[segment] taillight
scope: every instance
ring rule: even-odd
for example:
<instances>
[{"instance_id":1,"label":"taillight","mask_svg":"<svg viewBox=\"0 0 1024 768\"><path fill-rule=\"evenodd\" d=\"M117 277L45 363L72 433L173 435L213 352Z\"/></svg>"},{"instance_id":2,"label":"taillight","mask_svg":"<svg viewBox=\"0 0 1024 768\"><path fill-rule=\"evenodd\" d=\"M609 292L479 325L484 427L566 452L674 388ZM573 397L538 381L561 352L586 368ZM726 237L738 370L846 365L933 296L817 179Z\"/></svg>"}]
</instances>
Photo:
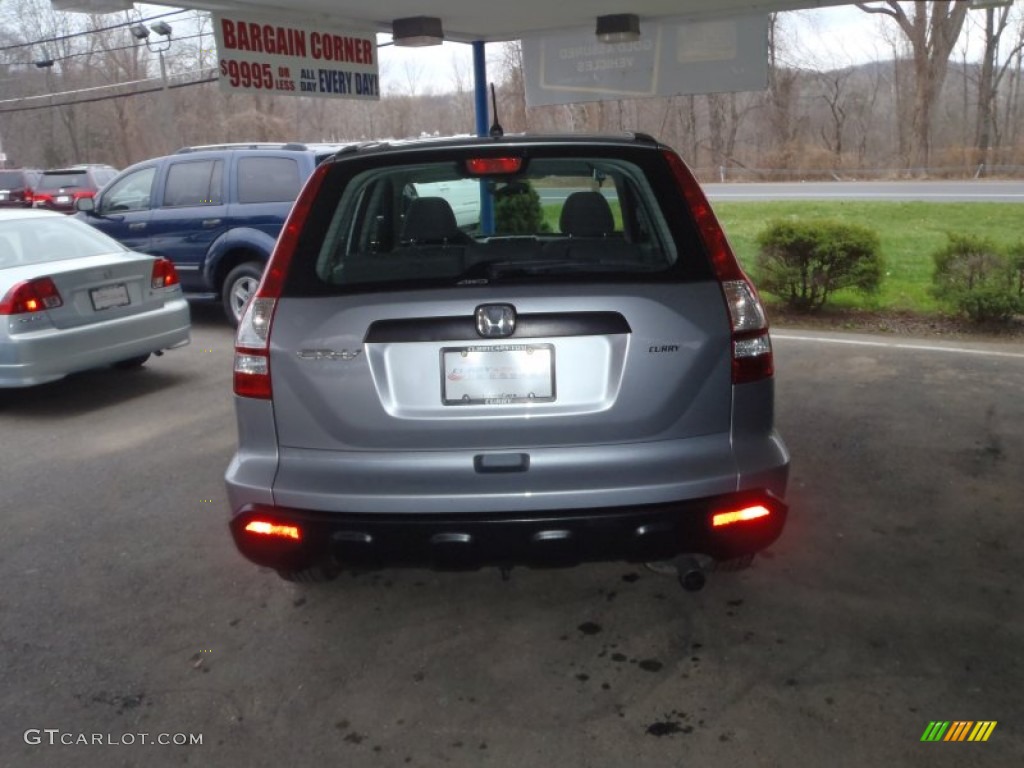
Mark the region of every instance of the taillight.
<instances>
[{"instance_id":1,"label":"taillight","mask_svg":"<svg viewBox=\"0 0 1024 768\"><path fill-rule=\"evenodd\" d=\"M30 188L26 188L24 192L23 198L24 202L28 203L32 203L33 199L34 191Z\"/></svg>"},{"instance_id":2,"label":"taillight","mask_svg":"<svg viewBox=\"0 0 1024 768\"><path fill-rule=\"evenodd\" d=\"M271 521L255 519L247 524L243 530L247 533L263 537L284 539L296 541L301 541L301 532L298 526L292 525L282 525Z\"/></svg>"},{"instance_id":3,"label":"taillight","mask_svg":"<svg viewBox=\"0 0 1024 768\"><path fill-rule=\"evenodd\" d=\"M154 290L170 287L178 284L179 280L177 272L173 262L165 258L158 258L154 261L151 276L151 288Z\"/></svg>"},{"instance_id":4,"label":"taillight","mask_svg":"<svg viewBox=\"0 0 1024 768\"><path fill-rule=\"evenodd\" d=\"M57 308L64 304L56 286L51 278L45 277L15 284L0 301L0 315L12 315L32 313Z\"/></svg>"},{"instance_id":5,"label":"taillight","mask_svg":"<svg viewBox=\"0 0 1024 768\"><path fill-rule=\"evenodd\" d=\"M245 397L263 399L270 399L272 395L269 361L269 335L271 322L276 305L276 299L258 297L254 296L247 305L239 324L236 336L233 382L235 395Z\"/></svg>"},{"instance_id":6,"label":"taillight","mask_svg":"<svg viewBox=\"0 0 1024 768\"><path fill-rule=\"evenodd\" d=\"M758 519L766 517L771 514L770 510L764 505L753 505L740 509L727 511L714 514L712 518L712 527L721 527Z\"/></svg>"},{"instance_id":7,"label":"taillight","mask_svg":"<svg viewBox=\"0 0 1024 768\"><path fill-rule=\"evenodd\" d=\"M773 356L766 314L753 286L746 278L721 282L732 325L732 344L733 348L732 379L734 384L752 382L771 377L774 373Z\"/></svg>"},{"instance_id":8,"label":"taillight","mask_svg":"<svg viewBox=\"0 0 1024 768\"><path fill-rule=\"evenodd\" d=\"M236 335L234 369L234 392L237 396L261 399L272 399L272 389L269 359L269 341L272 322L278 299L281 295L285 279L305 223L321 185L330 168L330 164L323 164L316 169L293 206L281 232L257 290L248 304L239 323Z\"/></svg>"},{"instance_id":9,"label":"taillight","mask_svg":"<svg viewBox=\"0 0 1024 768\"><path fill-rule=\"evenodd\" d=\"M674 151L666 150L664 155L688 204L701 238L710 256L715 273L724 294L732 328L732 380L735 385L773 377L774 368L767 316L753 284L741 268L715 215L702 190L684 163Z\"/></svg>"}]
</instances>

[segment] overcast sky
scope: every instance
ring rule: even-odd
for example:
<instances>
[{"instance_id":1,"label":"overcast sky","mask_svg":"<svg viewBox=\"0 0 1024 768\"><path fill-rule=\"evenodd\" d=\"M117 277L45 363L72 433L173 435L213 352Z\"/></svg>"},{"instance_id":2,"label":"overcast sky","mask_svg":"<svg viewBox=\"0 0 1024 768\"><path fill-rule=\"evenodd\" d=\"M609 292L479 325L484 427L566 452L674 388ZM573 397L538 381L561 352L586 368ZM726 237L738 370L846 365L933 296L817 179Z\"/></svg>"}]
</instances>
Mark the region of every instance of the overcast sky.
<instances>
[{"instance_id":1,"label":"overcast sky","mask_svg":"<svg viewBox=\"0 0 1024 768\"><path fill-rule=\"evenodd\" d=\"M900 37L895 22L884 16L866 13L853 6L840 6L786 13L783 17L789 51L785 62L798 66L818 68L840 67L872 60L892 58L892 48L886 36ZM442 92L453 89L457 67L471 83L471 46L460 44L446 44L435 48L404 49L388 46L380 49L382 80L386 92L409 92L411 83L415 83L419 92ZM981 34L978 24L984 22L984 12L972 11L958 47L952 56L960 58L962 46L967 45L969 58L977 58ZM494 59L499 53L499 44L489 44L488 59ZM1024 3L1018 2L1015 14L1024 13ZM489 71L494 74L494 64L489 64Z\"/></svg>"}]
</instances>

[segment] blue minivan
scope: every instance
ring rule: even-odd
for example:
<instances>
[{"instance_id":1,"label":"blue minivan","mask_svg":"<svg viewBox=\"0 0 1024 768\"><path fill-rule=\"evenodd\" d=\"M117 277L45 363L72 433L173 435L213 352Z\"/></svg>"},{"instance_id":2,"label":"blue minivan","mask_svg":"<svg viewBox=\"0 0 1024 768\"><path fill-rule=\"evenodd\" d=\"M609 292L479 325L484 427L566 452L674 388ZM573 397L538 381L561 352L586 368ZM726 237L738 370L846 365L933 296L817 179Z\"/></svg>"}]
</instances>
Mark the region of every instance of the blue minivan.
<instances>
[{"instance_id":1,"label":"blue minivan","mask_svg":"<svg viewBox=\"0 0 1024 768\"><path fill-rule=\"evenodd\" d=\"M133 250L170 259L177 268L186 297L193 300L220 300L231 323L237 323L250 296L255 290L285 220L300 189L317 164L338 151L338 145L281 144L228 144L188 147L171 155L143 161L122 171L93 199L76 205L85 221Z\"/></svg>"}]
</instances>

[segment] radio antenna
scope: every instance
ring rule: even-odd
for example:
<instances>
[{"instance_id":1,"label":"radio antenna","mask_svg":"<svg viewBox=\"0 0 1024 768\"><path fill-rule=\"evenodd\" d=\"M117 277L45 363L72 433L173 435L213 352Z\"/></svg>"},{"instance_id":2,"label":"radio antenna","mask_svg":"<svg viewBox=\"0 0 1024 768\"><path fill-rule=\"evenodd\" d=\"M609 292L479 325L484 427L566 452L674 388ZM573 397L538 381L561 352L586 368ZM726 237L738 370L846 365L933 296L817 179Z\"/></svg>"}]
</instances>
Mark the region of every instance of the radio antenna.
<instances>
[{"instance_id":1,"label":"radio antenna","mask_svg":"<svg viewBox=\"0 0 1024 768\"><path fill-rule=\"evenodd\" d=\"M493 122L489 130L489 134L491 138L500 138L504 135L504 131L498 119L498 113L495 87L492 81L490 85L492 101L492 106Z\"/></svg>"}]
</instances>

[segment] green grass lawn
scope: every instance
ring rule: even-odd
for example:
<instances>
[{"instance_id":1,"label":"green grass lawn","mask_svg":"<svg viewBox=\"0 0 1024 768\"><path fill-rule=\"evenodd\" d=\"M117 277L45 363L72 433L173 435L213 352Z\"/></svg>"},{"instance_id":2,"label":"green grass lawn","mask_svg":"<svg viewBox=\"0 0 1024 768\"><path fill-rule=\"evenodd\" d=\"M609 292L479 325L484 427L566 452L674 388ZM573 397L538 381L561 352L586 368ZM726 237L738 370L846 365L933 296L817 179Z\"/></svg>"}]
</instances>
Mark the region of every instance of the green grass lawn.
<instances>
[{"instance_id":1,"label":"green grass lawn","mask_svg":"<svg viewBox=\"0 0 1024 768\"><path fill-rule=\"evenodd\" d=\"M875 310L902 310L932 314L941 309L930 293L933 266L932 253L946 244L946 232L987 236L1001 244L1008 245L1024 239L1024 206L1010 203L970 203L781 201L777 202L718 202L713 206L742 264L756 278L756 236L770 220L793 217L804 220L827 218L868 227L878 232L887 271L880 292L874 296L864 296L853 291L837 292L826 306Z\"/></svg>"},{"instance_id":2,"label":"green grass lawn","mask_svg":"<svg viewBox=\"0 0 1024 768\"><path fill-rule=\"evenodd\" d=\"M946 244L946 232L982 235L1006 246L1024 239L1024 206L1011 203L941 203L866 201L781 201L777 202L717 202L714 208L744 268L756 279L757 234L772 220L793 217L804 219L831 219L872 228L879 236L887 270L880 292L872 297L851 290L841 291L831 296L826 307L854 309L906 311L931 314L942 310L930 293L933 266L932 253ZM544 216L553 231L557 232L559 205L545 205ZM621 213L616 203L613 207L617 226L621 226ZM765 295L766 300L773 302L772 295Z\"/></svg>"}]
</instances>

